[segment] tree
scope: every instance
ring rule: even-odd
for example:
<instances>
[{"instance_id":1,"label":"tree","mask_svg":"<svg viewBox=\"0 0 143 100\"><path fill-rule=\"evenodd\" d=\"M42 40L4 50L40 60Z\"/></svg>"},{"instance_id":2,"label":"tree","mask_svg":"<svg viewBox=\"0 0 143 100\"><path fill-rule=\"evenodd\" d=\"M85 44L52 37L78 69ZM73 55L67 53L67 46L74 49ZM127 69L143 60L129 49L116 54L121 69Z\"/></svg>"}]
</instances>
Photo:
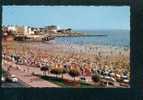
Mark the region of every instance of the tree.
<instances>
[{"instance_id":1,"label":"tree","mask_svg":"<svg viewBox=\"0 0 143 100\"><path fill-rule=\"evenodd\" d=\"M69 70L69 75L74 78L75 81L75 77L76 77L80 75L80 70L77 69L77 68L73 68Z\"/></svg>"},{"instance_id":2,"label":"tree","mask_svg":"<svg viewBox=\"0 0 143 100\"><path fill-rule=\"evenodd\" d=\"M49 75L49 71L51 67L49 64L46 64L45 68L46 67L49 69L47 71Z\"/></svg>"},{"instance_id":3,"label":"tree","mask_svg":"<svg viewBox=\"0 0 143 100\"><path fill-rule=\"evenodd\" d=\"M46 72L50 73L49 72L51 66L47 63L43 63L44 64L38 66L41 66L40 70L43 71L43 75L47 76L46 75Z\"/></svg>"},{"instance_id":4,"label":"tree","mask_svg":"<svg viewBox=\"0 0 143 100\"><path fill-rule=\"evenodd\" d=\"M57 75L61 74L61 69L59 68L53 68L52 70L51 68L51 73L56 75L56 79L57 77Z\"/></svg>"},{"instance_id":5,"label":"tree","mask_svg":"<svg viewBox=\"0 0 143 100\"><path fill-rule=\"evenodd\" d=\"M45 67L41 67L40 70L43 71L43 75L46 76L46 71L50 70L48 69L50 68L43 66Z\"/></svg>"},{"instance_id":6,"label":"tree","mask_svg":"<svg viewBox=\"0 0 143 100\"><path fill-rule=\"evenodd\" d=\"M93 76L92 74L92 80L95 82L99 82L100 80L100 76L98 74L94 74Z\"/></svg>"}]
</instances>

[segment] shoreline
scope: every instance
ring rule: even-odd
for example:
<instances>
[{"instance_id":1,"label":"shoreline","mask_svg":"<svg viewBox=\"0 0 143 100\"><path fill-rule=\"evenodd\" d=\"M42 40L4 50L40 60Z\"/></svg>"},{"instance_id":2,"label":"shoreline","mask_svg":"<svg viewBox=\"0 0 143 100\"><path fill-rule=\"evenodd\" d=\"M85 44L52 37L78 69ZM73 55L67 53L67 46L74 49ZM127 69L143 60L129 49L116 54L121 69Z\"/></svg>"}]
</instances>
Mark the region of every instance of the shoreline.
<instances>
[{"instance_id":1,"label":"shoreline","mask_svg":"<svg viewBox=\"0 0 143 100\"><path fill-rule=\"evenodd\" d=\"M87 44L83 45L75 44L69 44L71 45L62 43L57 43L54 41L55 42L42 43L30 43L31 44L32 44L33 47L38 48L45 50L52 49L52 47L54 51L55 49L58 53L58 49L59 51L62 50L61 52L67 52L71 53L69 52L80 53L88 53L90 52L91 54L95 54L95 52L101 52L105 54L107 53L111 53L112 51L112 54L116 52L117 53L121 52L122 53L127 54L125 55L129 55L130 51L130 48L121 47L107 46L103 45ZM24 45L28 44L30 44L28 43L27 43Z\"/></svg>"}]
</instances>

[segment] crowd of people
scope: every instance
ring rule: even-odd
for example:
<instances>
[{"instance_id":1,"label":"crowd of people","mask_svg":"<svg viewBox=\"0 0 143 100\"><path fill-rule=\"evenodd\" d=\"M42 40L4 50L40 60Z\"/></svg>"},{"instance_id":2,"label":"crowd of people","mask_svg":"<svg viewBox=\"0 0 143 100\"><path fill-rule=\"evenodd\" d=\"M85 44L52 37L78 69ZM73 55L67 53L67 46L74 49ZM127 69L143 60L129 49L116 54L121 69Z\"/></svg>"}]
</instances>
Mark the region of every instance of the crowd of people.
<instances>
[{"instance_id":1,"label":"crowd of people","mask_svg":"<svg viewBox=\"0 0 143 100\"><path fill-rule=\"evenodd\" d=\"M62 52L60 53L54 53L54 51L48 51L30 46L22 45L13 45L7 46L9 45L3 47L3 59L12 61L16 63L17 64L22 64L28 66L35 67L50 66L50 68L59 67L63 67L67 68L71 67L73 68L77 67L79 68L81 73L79 74L82 76L91 76L94 74L98 74L100 77L108 80L109 79L113 81L117 81L121 82L122 81L128 83L129 81L129 64L123 54L122 57L113 57L115 58L109 57L112 55L106 56L102 56L102 52L98 52L98 54L94 55L86 55L78 53L71 53L63 54Z\"/></svg>"}]
</instances>

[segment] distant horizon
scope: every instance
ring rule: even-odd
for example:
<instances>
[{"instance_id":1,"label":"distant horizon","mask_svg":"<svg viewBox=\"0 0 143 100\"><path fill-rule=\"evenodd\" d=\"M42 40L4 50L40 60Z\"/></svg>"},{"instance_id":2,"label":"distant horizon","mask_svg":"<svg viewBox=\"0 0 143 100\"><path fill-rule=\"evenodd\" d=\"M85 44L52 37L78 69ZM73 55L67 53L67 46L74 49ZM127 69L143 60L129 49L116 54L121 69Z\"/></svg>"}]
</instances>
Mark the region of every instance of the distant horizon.
<instances>
[{"instance_id":1,"label":"distant horizon","mask_svg":"<svg viewBox=\"0 0 143 100\"><path fill-rule=\"evenodd\" d=\"M71 28L74 30L130 30L130 7L126 6L119 7L113 6L3 6L3 14L2 25L10 25L27 26L38 27L42 27L50 25L55 25L60 26L61 29L67 28Z\"/></svg>"},{"instance_id":2,"label":"distant horizon","mask_svg":"<svg viewBox=\"0 0 143 100\"><path fill-rule=\"evenodd\" d=\"M72 29L74 30L78 30L76 31L80 30L78 31L82 30L85 31L83 30L88 31L112 31L110 30L115 31L130 31L130 29Z\"/></svg>"}]
</instances>

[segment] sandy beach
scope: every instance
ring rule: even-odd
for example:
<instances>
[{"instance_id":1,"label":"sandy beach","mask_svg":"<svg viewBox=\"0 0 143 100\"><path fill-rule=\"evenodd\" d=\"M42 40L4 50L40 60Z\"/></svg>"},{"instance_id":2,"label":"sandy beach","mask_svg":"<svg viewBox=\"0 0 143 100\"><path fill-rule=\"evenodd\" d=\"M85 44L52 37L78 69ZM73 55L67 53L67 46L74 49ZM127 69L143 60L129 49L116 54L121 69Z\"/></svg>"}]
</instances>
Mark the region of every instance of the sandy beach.
<instances>
[{"instance_id":1,"label":"sandy beach","mask_svg":"<svg viewBox=\"0 0 143 100\"><path fill-rule=\"evenodd\" d=\"M34 57L31 59L38 61L36 62L47 61L52 67L57 66L58 63L61 66L65 64L72 63L76 63L83 67L93 68L100 69L110 69L114 72L122 75L124 71L128 72L128 76L130 72L129 59L129 57L130 49L126 48L113 47L109 46L97 45L77 45L73 44L69 45L63 44L59 44L54 42L46 43L35 42L29 43L24 43L12 42L10 43L4 43L3 50L5 53L9 55L14 54L19 55L22 57L27 58L31 56Z\"/></svg>"}]
</instances>

